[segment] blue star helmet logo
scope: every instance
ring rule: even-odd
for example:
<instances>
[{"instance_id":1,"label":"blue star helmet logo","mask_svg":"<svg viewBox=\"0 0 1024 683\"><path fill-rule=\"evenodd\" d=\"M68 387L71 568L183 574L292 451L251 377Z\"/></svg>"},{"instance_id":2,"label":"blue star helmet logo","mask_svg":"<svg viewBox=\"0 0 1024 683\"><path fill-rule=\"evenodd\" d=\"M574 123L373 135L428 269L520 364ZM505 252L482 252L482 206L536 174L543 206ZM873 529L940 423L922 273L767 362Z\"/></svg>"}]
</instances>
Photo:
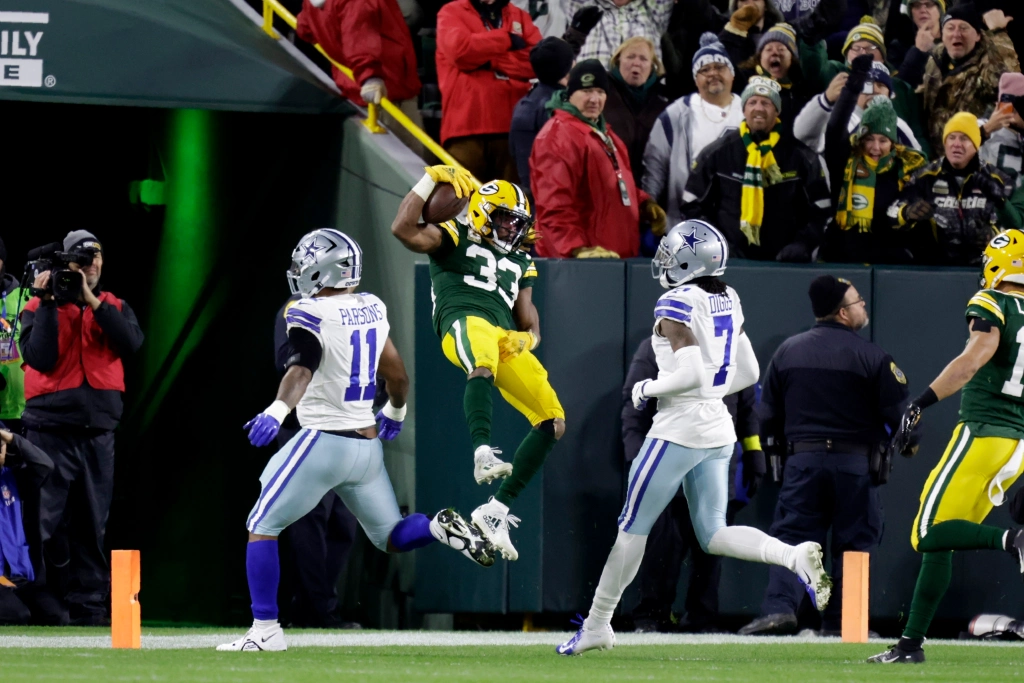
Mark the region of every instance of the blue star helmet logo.
<instances>
[{"instance_id":1,"label":"blue star helmet logo","mask_svg":"<svg viewBox=\"0 0 1024 683\"><path fill-rule=\"evenodd\" d=\"M692 233L681 235L684 243L681 248L686 247L696 256L696 247L699 243L703 243L707 241L706 239L702 239L696 236L696 227L690 232Z\"/></svg>"},{"instance_id":2,"label":"blue star helmet logo","mask_svg":"<svg viewBox=\"0 0 1024 683\"><path fill-rule=\"evenodd\" d=\"M327 251L336 246L336 245L322 234L313 235L311 239L301 245L303 252L303 261L307 264L313 264L318 263L319 253Z\"/></svg>"}]
</instances>

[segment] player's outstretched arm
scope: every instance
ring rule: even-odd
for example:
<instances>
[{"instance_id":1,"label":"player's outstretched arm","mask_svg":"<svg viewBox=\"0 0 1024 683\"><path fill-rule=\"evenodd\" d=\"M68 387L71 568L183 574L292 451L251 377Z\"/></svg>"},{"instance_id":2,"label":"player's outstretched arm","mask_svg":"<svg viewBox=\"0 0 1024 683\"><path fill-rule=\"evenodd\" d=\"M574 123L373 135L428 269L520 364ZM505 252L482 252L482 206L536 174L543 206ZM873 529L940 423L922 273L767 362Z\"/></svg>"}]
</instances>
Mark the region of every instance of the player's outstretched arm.
<instances>
[{"instance_id":1,"label":"player's outstretched arm","mask_svg":"<svg viewBox=\"0 0 1024 683\"><path fill-rule=\"evenodd\" d=\"M426 166L426 173L403 200L392 226L392 233L410 250L417 253L432 253L442 246L442 231L438 226L419 222L425 204L438 182L443 182L451 184L458 198L468 197L473 191L472 176L462 168L449 166Z\"/></svg>"},{"instance_id":2,"label":"player's outstretched arm","mask_svg":"<svg viewBox=\"0 0 1024 683\"><path fill-rule=\"evenodd\" d=\"M312 371L300 365L292 365L287 370L279 385L276 400L263 411L244 425L243 429L248 430L248 437L252 445L259 447L266 446L275 439L280 429L281 424L287 416L299 402L312 378Z\"/></svg>"},{"instance_id":3,"label":"player's outstretched arm","mask_svg":"<svg viewBox=\"0 0 1024 683\"><path fill-rule=\"evenodd\" d=\"M667 377L639 382L634 386L633 393L634 406L641 410L648 398L679 395L703 385L705 370L698 342L692 331L683 324L666 319L661 319L658 328L659 333L669 341L672 347L676 362L676 370Z\"/></svg>"},{"instance_id":4,"label":"player's outstretched arm","mask_svg":"<svg viewBox=\"0 0 1024 683\"><path fill-rule=\"evenodd\" d=\"M947 365L930 386L937 400L942 400L956 393L966 385L973 377L993 356L998 348L1001 335L999 329L987 322L974 317L971 322L971 332L969 340L963 352Z\"/></svg>"}]
</instances>

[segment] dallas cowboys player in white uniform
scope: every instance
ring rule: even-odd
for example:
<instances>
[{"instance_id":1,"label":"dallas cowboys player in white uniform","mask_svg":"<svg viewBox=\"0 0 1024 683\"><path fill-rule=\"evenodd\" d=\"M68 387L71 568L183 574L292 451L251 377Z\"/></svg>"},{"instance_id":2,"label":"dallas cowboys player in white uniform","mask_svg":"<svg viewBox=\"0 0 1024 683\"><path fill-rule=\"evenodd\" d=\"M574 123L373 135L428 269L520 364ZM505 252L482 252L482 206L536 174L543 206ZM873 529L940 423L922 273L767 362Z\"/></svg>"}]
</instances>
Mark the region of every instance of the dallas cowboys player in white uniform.
<instances>
[{"instance_id":1,"label":"dallas cowboys player in white uniform","mask_svg":"<svg viewBox=\"0 0 1024 683\"><path fill-rule=\"evenodd\" d=\"M688 220L676 225L662 240L652 264L653 274L668 291L656 303L652 341L659 369L658 379L638 382L633 389L633 405L640 410L649 398L659 399L659 409L640 453L631 466L626 502L618 521L619 531L597 587L589 615L573 638L557 647L558 654L572 655L595 649L604 650L614 648L615 636L609 622L623 593L636 575L651 527L682 485L700 546L708 553L786 566L801 578L819 609L824 609L830 596L831 581L823 569L821 548L816 542L790 546L752 527L726 526L729 466L736 440L734 425L722 398L756 383L760 370L750 341L743 330L743 312L737 292L717 278L725 271L729 248L719 230L704 221Z\"/></svg>"},{"instance_id":2,"label":"dallas cowboys player in white uniform","mask_svg":"<svg viewBox=\"0 0 1024 683\"><path fill-rule=\"evenodd\" d=\"M252 628L240 639L217 647L222 651L278 651L287 649L278 617L276 600L280 573L276 540L283 529L309 512L332 488L359 521L370 540L383 552L406 552L439 540L486 567L494 564L495 550L476 529L452 510L441 510L432 519L418 513L402 518L384 463L380 439L391 440L400 432L405 415L408 378L401 358L390 339L386 305L374 294L354 292L361 276L362 252L354 240L335 229L319 229L304 236L294 251L288 278L292 292L304 295L286 311L288 337L293 353L273 404L245 425L252 445L265 446L274 439L283 420L294 407L302 429L269 461L260 478L262 491L247 520L248 540L246 566L254 619ZM389 401L375 418L371 410L378 372L385 380Z\"/></svg>"}]
</instances>

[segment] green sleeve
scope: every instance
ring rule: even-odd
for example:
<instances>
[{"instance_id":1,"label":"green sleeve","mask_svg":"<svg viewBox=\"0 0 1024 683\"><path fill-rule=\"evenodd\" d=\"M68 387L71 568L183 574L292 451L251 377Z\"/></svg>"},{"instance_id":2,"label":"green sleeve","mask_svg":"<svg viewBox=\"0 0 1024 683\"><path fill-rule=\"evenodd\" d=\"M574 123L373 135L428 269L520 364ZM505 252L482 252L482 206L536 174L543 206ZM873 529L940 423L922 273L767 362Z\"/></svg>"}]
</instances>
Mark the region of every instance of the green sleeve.
<instances>
[{"instance_id":1,"label":"green sleeve","mask_svg":"<svg viewBox=\"0 0 1024 683\"><path fill-rule=\"evenodd\" d=\"M1001 331L1005 330L1005 316L1003 312L999 301L993 293L989 290L980 290L970 300L965 315L967 319L974 317L989 321Z\"/></svg>"},{"instance_id":2,"label":"green sleeve","mask_svg":"<svg viewBox=\"0 0 1024 683\"><path fill-rule=\"evenodd\" d=\"M528 262L523 274L520 279L519 284L520 289L534 286L538 277L538 272L535 264L531 258Z\"/></svg>"},{"instance_id":3,"label":"green sleeve","mask_svg":"<svg viewBox=\"0 0 1024 683\"><path fill-rule=\"evenodd\" d=\"M799 49L800 65L806 85L813 92L821 92L827 89L832 80L841 71L841 63L828 61L826 42L822 41L810 46L799 40Z\"/></svg>"},{"instance_id":4,"label":"green sleeve","mask_svg":"<svg viewBox=\"0 0 1024 683\"><path fill-rule=\"evenodd\" d=\"M1011 228L1020 229L1024 228L1024 185L1015 190L998 213L1001 228L1006 229Z\"/></svg>"}]
</instances>

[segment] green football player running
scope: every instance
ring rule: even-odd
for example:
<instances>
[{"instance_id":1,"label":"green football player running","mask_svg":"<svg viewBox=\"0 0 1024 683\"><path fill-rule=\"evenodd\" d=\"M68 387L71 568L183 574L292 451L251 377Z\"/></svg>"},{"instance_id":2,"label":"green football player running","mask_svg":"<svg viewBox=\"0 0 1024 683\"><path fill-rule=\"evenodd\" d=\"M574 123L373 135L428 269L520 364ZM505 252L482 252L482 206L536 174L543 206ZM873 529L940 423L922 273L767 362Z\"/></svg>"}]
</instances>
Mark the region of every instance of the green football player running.
<instances>
[{"instance_id":1,"label":"green football player running","mask_svg":"<svg viewBox=\"0 0 1024 683\"><path fill-rule=\"evenodd\" d=\"M1024 276L1024 231L1008 230L994 237L983 253L982 289L969 300L966 312L970 334L965 350L949 363L921 396L908 405L893 443L894 450L911 455L910 434L920 420L921 410L962 390L959 421L944 454L927 479L920 498L920 507L911 534L911 543L923 559L903 636L894 647L867 660L876 663L915 663L925 661L922 643L952 576L952 551L980 549L1002 550L1010 553L1024 574L1024 531L981 525L993 508L1005 502L1005 492L1024 471Z\"/></svg>"},{"instance_id":2,"label":"green football player running","mask_svg":"<svg viewBox=\"0 0 1024 683\"><path fill-rule=\"evenodd\" d=\"M392 232L410 251L428 254L434 303L433 324L445 356L468 374L463 405L474 449L474 475L478 485L505 478L495 495L471 514L483 535L510 561L519 558L509 536L509 525L518 526L519 518L509 514L509 507L544 462L547 456L565 430L564 411L542 365L532 352L540 344L539 315L532 301L532 288L538 272L527 251L537 237L528 201L520 187L503 180L490 181L474 191L472 177L464 169L447 166L432 166L404 199L392 226ZM511 464L497 458L501 451L491 445L492 393L496 385L505 400L528 419L533 427L517 449ZM440 181L450 183L459 198L469 195L468 224L452 219L440 225L419 223L426 199Z\"/></svg>"}]
</instances>

